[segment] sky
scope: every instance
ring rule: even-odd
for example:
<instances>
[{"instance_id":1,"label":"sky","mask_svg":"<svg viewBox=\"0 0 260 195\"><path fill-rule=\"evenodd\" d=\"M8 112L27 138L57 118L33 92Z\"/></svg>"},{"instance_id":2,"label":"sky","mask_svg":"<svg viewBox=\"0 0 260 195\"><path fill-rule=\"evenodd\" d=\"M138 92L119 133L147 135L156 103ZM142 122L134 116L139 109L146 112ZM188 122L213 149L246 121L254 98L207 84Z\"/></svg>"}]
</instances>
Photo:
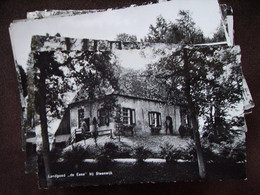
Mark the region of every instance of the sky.
<instances>
[{"instance_id":1,"label":"sky","mask_svg":"<svg viewBox=\"0 0 260 195\"><path fill-rule=\"evenodd\" d=\"M145 69L147 64L151 64L157 62L163 55L157 52L155 56L155 51L158 50L162 51L163 50L166 54L170 54L173 50L173 49L177 47L176 45L169 46L164 44L155 44L152 46L148 47L148 46L139 50L135 49L127 50L118 50L116 49L112 52L116 55L118 63L125 68L129 69L138 70L143 70Z\"/></svg>"},{"instance_id":2,"label":"sky","mask_svg":"<svg viewBox=\"0 0 260 195\"><path fill-rule=\"evenodd\" d=\"M34 20L27 20L18 21L10 25L10 33L14 56L20 66L21 65L25 70L30 48L31 37L34 35L46 35L46 33L53 35L59 33L63 36L77 38L102 39L107 40L114 40L117 34L124 33L132 34L136 35L139 40L148 34L150 24L155 24L157 16L162 15L168 22L170 21L175 22L178 15L179 10L189 10L195 22L205 35L211 37L220 24L221 16L217 0L174 0L172 1L164 2L157 4L152 4L143 6L133 7L115 10L109 10L105 12L101 12L68 17L56 17Z\"/></svg>"}]
</instances>

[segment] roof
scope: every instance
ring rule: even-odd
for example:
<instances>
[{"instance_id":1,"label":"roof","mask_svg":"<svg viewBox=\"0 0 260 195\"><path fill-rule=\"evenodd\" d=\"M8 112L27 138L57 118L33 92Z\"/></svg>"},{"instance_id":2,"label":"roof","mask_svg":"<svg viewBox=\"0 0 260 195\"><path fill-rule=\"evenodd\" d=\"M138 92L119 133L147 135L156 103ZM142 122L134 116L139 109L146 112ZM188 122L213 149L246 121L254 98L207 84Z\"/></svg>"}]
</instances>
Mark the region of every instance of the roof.
<instances>
[{"instance_id":1,"label":"roof","mask_svg":"<svg viewBox=\"0 0 260 195\"><path fill-rule=\"evenodd\" d=\"M102 101L108 97L114 96L127 98L131 99L142 100L155 102L165 104L167 104L167 102L162 100L155 99L142 97L134 96L123 94L115 93L111 93L113 94L109 94L101 98L102 97L95 99L91 100L87 99L80 100L76 102L71 102L73 103L69 104L69 107L71 107L81 104L90 103L100 101ZM174 104L177 105L182 105L180 104Z\"/></svg>"},{"instance_id":2,"label":"roof","mask_svg":"<svg viewBox=\"0 0 260 195\"><path fill-rule=\"evenodd\" d=\"M56 135L55 138L55 143L58 143L65 142L69 139L70 135L71 134L65 134L63 135Z\"/></svg>"}]
</instances>

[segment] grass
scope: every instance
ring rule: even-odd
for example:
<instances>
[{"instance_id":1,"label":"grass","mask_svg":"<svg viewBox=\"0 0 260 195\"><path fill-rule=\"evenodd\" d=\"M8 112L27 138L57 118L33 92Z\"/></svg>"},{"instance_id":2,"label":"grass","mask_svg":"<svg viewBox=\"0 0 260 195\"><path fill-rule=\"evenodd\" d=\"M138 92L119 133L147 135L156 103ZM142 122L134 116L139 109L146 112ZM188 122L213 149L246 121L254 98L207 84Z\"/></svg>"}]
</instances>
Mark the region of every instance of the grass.
<instances>
[{"instance_id":1,"label":"grass","mask_svg":"<svg viewBox=\"0 0 260 195\"><path fill-rule=\"evenodd\" d=\"M127 183L167 182L178 181L190 181L199 180L197 161L183 162L174 160L169 163L162 162L158 163L145 162L144 159L149 158L157 158L159 154L161 158L162 145L167 152L168 150L165 144L167 143L171 144L171 149L177 150L189 148L189 139L183 139L177 136L163 135L158 135L156 136L150 136L149 139L141 137L122 137L120 143L117 139L113 139L106 137L102 137L98 138L98 146L96 147L94 142L91 139L77 143L74 147L79 146L78 149L89 150L89 152L83 155L82 159L91 157L96 159L98 163L93 163L81 161L81 163L73 163L73 160L65 161L59 163L55 162L51 163L52 174L65 174L65 177L54 179L53 186L69 186L92 185L101 185ZM245 163L207 163L207 179L230 179L234 178L239 179L244 179L246 175ZM111 161L111 159L118 158L130 158L128 157L137 159L137 163L128 163ZM112 173L108 175L97 175L96 172ZM39 170L44 170L43 164L39 163L40 167ZM41 182L46 176L40 174ZM63 152L69 152L71 148L66 148ZM78 173L84 173L80 176L75 176ZM143 156L145 149L147 154ZM68 177L71 173L74 176ZM141 152L138 153L138 147ZM96 154L93 157L91 153ZM67 157L69 159L74 155ZM185 152L181 152L182 156ZM177 159L174 155L173 157Z\"/></svg>"},{"instance_id":2,"label":"grass","mask_svg":"<svg viewBox=\"0 0 260 195\"><path fill-rule=\"evenodd\" d=\"M91 149L94 153L98 154L100 149L103 148L106 143L112 142L117 145L120 149L130 150L134 148L143 147L147 148L152 152L154 156L152 156L156 158L160 157L161 147L162 147L167 143L168 143L174 147L172 148L184 148L188 147L188 144L190 140L189 138L182 138L178 136L166 135L153 135L155 136L144 137L140 136L126 137L122 137L121 136L120 143L118 138L111 138L107 136L98 137L97 142L98 147L95 144L93 139L91 138L84 141L84 140L74 144L74 148L78 145L82 146L82 147ZM72 146L70 146L64 149L65 151L70 150L71 150Z\"/></svg>"}]
</instances>

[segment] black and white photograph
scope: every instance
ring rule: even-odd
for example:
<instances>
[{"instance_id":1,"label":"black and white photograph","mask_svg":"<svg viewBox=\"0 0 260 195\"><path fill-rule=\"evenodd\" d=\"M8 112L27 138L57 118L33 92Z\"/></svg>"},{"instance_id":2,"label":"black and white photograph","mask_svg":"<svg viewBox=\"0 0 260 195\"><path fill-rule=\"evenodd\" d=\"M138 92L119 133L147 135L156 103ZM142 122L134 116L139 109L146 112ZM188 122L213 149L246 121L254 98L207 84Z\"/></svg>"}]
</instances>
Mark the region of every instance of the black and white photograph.
<instances>
[{"instance_id":1,"label":"black and white photograph","mask_svg":"<svg viewBox=\"0 0 260 195\"><path fill-rule=\"evenodd\" d=\"M98 0L51 1L17 0L8 1L2 0L0 4L1 25L0 100L0 125L1 183L0 194L125 194L259 194L259 123L258 105L259 101L259 56L258 35L259 31L257 1L229 0L133 0L129 1L115 0L106 1Z\"/></svg>"},{"instance_id":2,"label":"black and white photograph","mask_svg":"<svg viewBox=\"0 0 260 195\"><path fill-rule=\"evenodd\" d=\"M59 10L30 12L27 16L30 20L16 21L10 25L10 29L23 111L22 126L23 148L26 152L25 172L29 173L36 172L39 177L39 184L41 188L69 186L104 185L109 184L189 181L217 179L246 179L246 159L245 134L247 130L244 117L244 113L250 113L253 106L251 95L242 73L240 47L233 45L233 23L232 8L225 5L220 5L215 1L191 1L187 4L177 0L168 2L110 10ZM25 37L21 38L20 33L24 33ZM206 11L202 4L210 9Z\"/></svg>"},{"instance_id":3,"label":"black and white photograph","mask_svg":"<svg viewBox=\"0 0 260 195\"><path fill-rule=\"evenodd\" d=\"M27 121L34 121L34 128L38 130L37 147L39 185L44 188L62 186L95 185L150 182L191 181L203 179L246 179L245 127L242 91L242 74L240 60L240 49L237 45L233 47L223 46L193 46L177 44L167 44L148 42L131 42L92 40L88 39L79 40L60 37L34 36L32 42L31 63L27 72L32 78L31 86L32 90L28 97L28 113L35 113L28 115ZM76 45L81 50L70 50Z\"/></svg>"},{"instance_id":4,"label":"black and white photograph","mask_svg":"<svg viewBox=\"0 0 260 195\"><path fill-rule=\"evenodd\" d=\"M29 97L26 92L34 89L27 89L25 82L27 71L31 58L30 54L31 37L34 35L51 35L87 38L131 42L143 42L173 44L204 44L206 43L229 44L229 34L224 25L222 13L223 11L216 0L204 1L206 0L191 1L184 3L179 0L174 1L157 3L158 4L149 4L141 6L132 6L124 9L96 10L87 10L83 11L71 10L66 11L58 10L28 13L29 20L14 21L10 26L10 32L16 67L18 74L18 79L21 84L20 86L21 103L24 111L22 128L23 150L27 152L26 168L26 172L36 172L36 160L35 155L31 155L38 149L36 141L39 136L40 129L35 128L35 119L31 117L29 122L26 115L32 114L27 112L27 107L31 106L28 102ZM132 66L136 63L134 55L128 62L128 66ZM75 50L78 49L75 43L71 49ZM188 22L191 26L185 28L185 22ZM31 20L35 17L40 19Z\"/></svg>"}]
</instances>

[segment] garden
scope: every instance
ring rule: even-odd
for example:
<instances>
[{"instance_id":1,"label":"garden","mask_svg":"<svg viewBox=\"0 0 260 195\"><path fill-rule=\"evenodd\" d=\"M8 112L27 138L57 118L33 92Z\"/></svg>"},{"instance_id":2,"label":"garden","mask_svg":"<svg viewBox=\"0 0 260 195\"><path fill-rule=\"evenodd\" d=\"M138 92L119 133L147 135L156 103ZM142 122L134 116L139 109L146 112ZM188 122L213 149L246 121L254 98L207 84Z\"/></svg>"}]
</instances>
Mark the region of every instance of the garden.
<instances>
[{"instance_id":1,"label":"garden","mask_svg":"<svg viewBox=\"0 0 260 195\"><path fill-rule=\"evenodd\" d=\"M62 150L56 149L51 152L51 175L55 178L53 181L56 186L63 185L67 182L70 185L83 185L123 183L156 182L187 181L192 181L200 179L199 175L195 149L192 138L182 138L178 136L164 135L158 135L147 138L141 137L121 137L120 141L116 138L112 138L105 136L98 138L96 143L92 138L78 142ZM213 146L209 148L202 147L206 161L207 169L207 179L229 179L236 178L245 179L245 157L235 151L229 151L228 148L224 147L216 153ZM39 174L44 174L44 172L39 172ZM63 175L60 177L55 177L58 175ZM232 156L228 153L232 152Z\"/></svg>"}]
</instances>

